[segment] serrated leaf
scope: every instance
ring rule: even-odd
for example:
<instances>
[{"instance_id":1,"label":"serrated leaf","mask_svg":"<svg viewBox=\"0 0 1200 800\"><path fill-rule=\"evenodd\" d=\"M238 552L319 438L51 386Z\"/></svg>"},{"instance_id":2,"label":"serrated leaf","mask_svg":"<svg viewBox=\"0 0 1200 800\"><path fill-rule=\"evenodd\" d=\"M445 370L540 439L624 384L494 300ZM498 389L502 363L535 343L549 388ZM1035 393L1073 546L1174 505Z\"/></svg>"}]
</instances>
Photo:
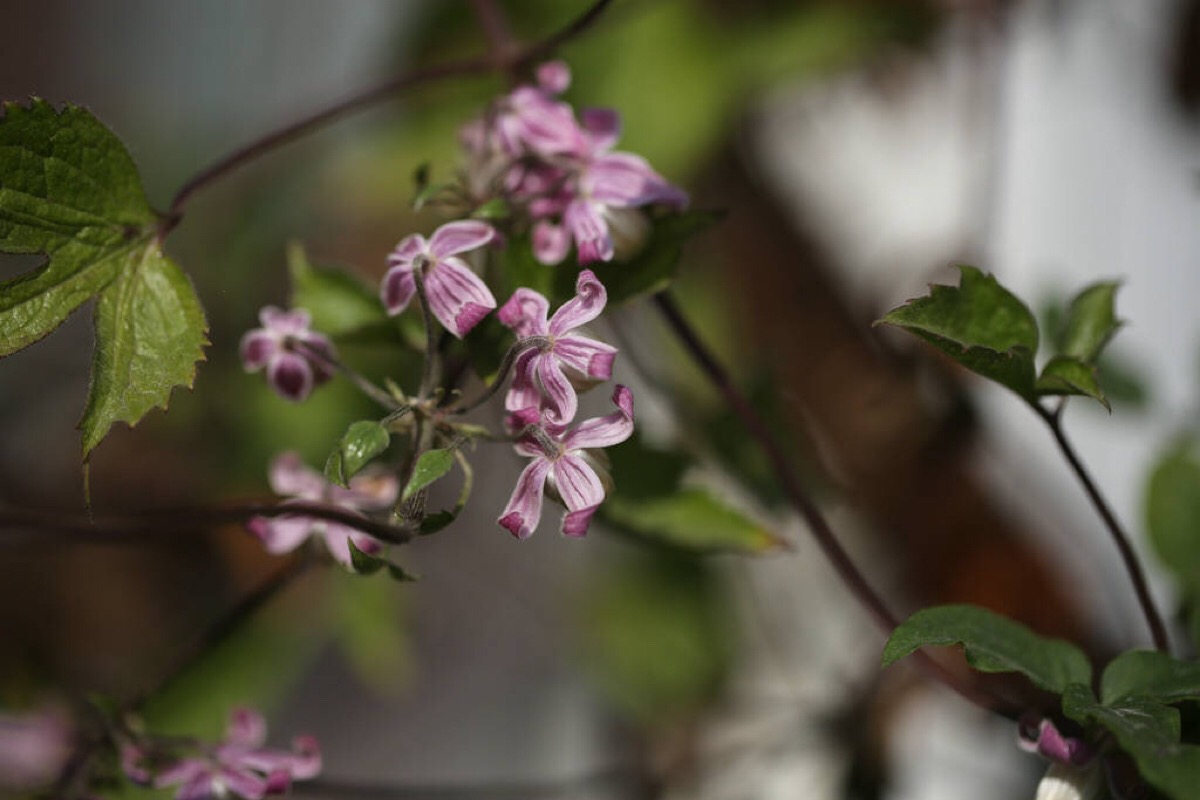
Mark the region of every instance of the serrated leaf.
<instances>
[{"instance_id":1,"label":"serrated leaf","mask_svg":"<svg viewBox=\"0 0 1200 800\"><path fill-rule=\"evenodd\" d=\"M1175 575L1190 595L1197 596L1200 592L1200 526L1200 463L1195 454L1192 439L1183 439L1175 444L1162 458L1152 471L1144 494L1146 528L1151 542L1160 559Z\"/></svg>"},{"instance_id":2,"label":"serrated leaf","mask_svg":"<svg viewBox=\"0 0 1200 800\"><path fill-rule=\"evenodd\" d=\"M348 481L372 460L386 450L390 442L389 431L377 421L363 420L352 423L326 461L324 472L327 480L347 488Z\"/></svg>"},{"instance_id":3,"label":"serrated leaf","mask_svg":"<svg viewBox=\"0 0 1200 800\"><path fill-rule=\"evenodd\" d=\"M995 278L973 267L962 265L959 287L933 285L929 296L912 300L890 312L877 323L901 327L927 340L963 366L1012 390L1029 402L1034 402L1035 366L1034 359L1038 346L1039 334L1035 317L1022 301L998 283Z\"/></svg>"},{"instance_id":4,"label":"serrated leaf","mask_svg":"<svg viewBox=\"0 0 1200 800\"><path fill-rule=\"evenodd\" d=\"M1052 358L1045 366L1036 383L1036 391L1039 396L1050 395L1079 395L1091 397L1099 402L1111 413L1111 407L1098 382L1095 368L1073 356L1058 355Z\"/></svg>"},{"instance_id":5,"label":"serrated leaf","mask_svg":"<svg viewBox=\"0 0 1200 800\"><path fill-rule=\"evenodd\" d=\"M1083 652L1066 641L1042 637L1023 625L986 609L967 605L947 605L925 609L914 614L893 632L884 649L882 663L887 666L924 646L963 645L968 663L981 672L1018 672L1025 675L1039 688L1060 694L1072 683L1090 683L1091 666Z\"/></svg>"},{"instance_id":6,"label":"serrated leaf","mask_svg":"<svg viewBox=\"0 0 1200 800\"><path fill-rule=\"evenodd\" d=\"M135 424L150 408L165 407L174 385L190 386L205 345L206 324L198 299L184 274L161 253L156 236L160 216L147 203L135 165L118 138L86 110L69 104L58 111L38 98L26 105L6 103L0 123L0 253L45 253L48 263L0 284L0 356L11 354L45 337L87 300L97 296L96 345L90 395L81 425L85 458L117 420Z\"/></svg>"},{"instance_id":7,"label":"serrated leaf","mask_svg":"<svg viewBox=\"0 0 1200 800\"><path fill-rule=\"evenodd\" d=\"M418 491L428 486L449 472L455 462L455 449L432 449L422 453L413 469L412 475L402 494L402 501L408 499Z\"/></svg>"},{"instance_id":8,"label":"serrated leaf","mask_svg":"<svg viewBox=\"0 0 1200 800\"><path fill-rule=\"evenodd\" d=\"M1135 650L1123 653L1112 661L1103 672L1101 683L1101 698L1104 704L1111 705L1127 697L1136 695L1164 704L1200 699L1200 663L1179 661L1167 654L1156 651Z\"/></svg>"},{"instance_id":9,"label":"serrated leaf","mask_svg":"<svg viewBox=\"0 0 1200 800\"><path fill-rule=\"evenodd\" d=\"M1099 354L1122 324L1115 316L1114 305L1115 294L1119 287L1119 282L1101 282L1086 288L1073 298L1067 313L1067 320L1060 354L1073 357L1085 363L1094 363Z\"/></svg>"},{"instance_id":10,"label":"serrated leaf","mask_svg":"<svg viewBox=\"0 0 1200 800\"><path fill-rule=\"evenodd\" d=\"M188 278L178 266L164 256L155 246L145 248L138 263L130 266L100 294L95 314L96 345L88 401L80 424L85 458L117 421L135 425L151 408L165 407L174 386L192 386L197 362L204 359L203 348L207 345L205 316Z\"/></svg>"},{"instance_id":11,"label":"serrated leaf","mask_svg":"<svg viewBox=\"0 0 1200 800\"><path fill-rule=\"evenodd\" d=\"M758 554L781 547L785 543L774 534L718 500L702 489L689 489L653 499L633 500L625 498L619 491L600 508L605 520L649 540L690 551L706 553L725 552Z\"/></svg>"},{"instance_id":12,"label":"serrated leaf","mask_svg":"<svg viewBox=\"0 0 1200 800\"><path fill-rule=\"evenodd\" d=\"M1180 719L1177 710L1138 696L1126 697L1111 705L1099 705L1085 685L1071 685L1063 697L1064 714L1080 722L1097 724L1113 734L1120 748L1132 756L1142 778L1174 800L1194 800L1196 787L1200 785L1200 747L1180 742Z\"/></svg>"},{"instance_id":13,"label":"serrated leaf","mask_svg":"<svg viewBox=\"0 0 1200 800\"><path fill-rule=\"evenodd\" d=\"M589 265L606 289L609 305L615 305L637 296L657 292L667 287L675 276L684 244L719 221L724 216L724 212L706 211L688 211L667 215L652 221L652 228L645 246L627 262L618 261ZM577 272L573 270L558 269L556 285L559 297L573 296Z\"/></svg>"},{"instance_id":14,"label":"serrated leaf","mask_svg":"<svg viewBox=\"0 0 1200 800\"><path fill-rule=\"evenodd\" d=\"M310 312L315 328L336 338L346 337L368 329L381 331L398 340L399 335L383 307L376 291L345 270L312 265L300 243L291 243L288 248L288 263L292 286L291 306L304 308Z\"/></svg>"}]
</instances>

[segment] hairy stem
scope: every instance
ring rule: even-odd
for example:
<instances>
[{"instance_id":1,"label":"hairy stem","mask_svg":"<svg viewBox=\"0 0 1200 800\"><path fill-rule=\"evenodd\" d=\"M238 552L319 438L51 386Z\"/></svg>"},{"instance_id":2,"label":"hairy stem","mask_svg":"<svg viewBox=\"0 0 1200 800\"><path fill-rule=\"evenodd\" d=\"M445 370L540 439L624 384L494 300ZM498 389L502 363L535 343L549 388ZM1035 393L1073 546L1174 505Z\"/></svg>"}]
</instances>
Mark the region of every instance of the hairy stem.
<instances>
[{"instance_id":1,"label":"hairy stem","mask_svg":"<svg viewBox=\"0 0 1200 800\"><path fill-rule=\"evenodd\" d=\"M1052 411L1039 404L1034 404L1035 409L1049 427L1060 449L1110 533L1134 588L1140 606L1150 629L1154 645L1159 651L1170 652L1169 638L1163 619L1156 607L1150 594L1143 567L1126 533L1065 434L1062 419L1065 403L1059 405Z\"/></svg>"},{"instance_id":2,"label":"hairy stem","mask_svg":"<svg viewBox=\"0 0 1200 800\"><path fill-rule=\"evenodd\" d=\"M705 375L729 405L771 463L773 471L792 505L806 522L811 533L839 576L885 636L894 632L899 622L854 563L838 540L823 513L801 484L788 458L779 445L775 435L737 388L724 368L706 347L666 290L655 295L653 299L658 311ZM1009 703L959 679L922 651L914 654L921 669L969 701L984 708L1015 718L1015 711Z\"/></svg>"},{"instance_id":3,"label":"hairy stem","mask_svg":"<svg viewBox=\"0 0 1200 800\"><path fill-rule=\"evenodd\" d=\"M203 531L225 524L244 523L257 516L272 517L300 514L346 525L391 544L405 544L413 538L411 532L399 527L376 522L341 508L308 502L289 503L249 503L218 506L146 510L111 516L61 514L53 511L0 507L0 541L13 539L57 544L64 538L80 543L107 544L143 543L149 540L168 542L181 531Z\"/></svg>"}]
</instances>

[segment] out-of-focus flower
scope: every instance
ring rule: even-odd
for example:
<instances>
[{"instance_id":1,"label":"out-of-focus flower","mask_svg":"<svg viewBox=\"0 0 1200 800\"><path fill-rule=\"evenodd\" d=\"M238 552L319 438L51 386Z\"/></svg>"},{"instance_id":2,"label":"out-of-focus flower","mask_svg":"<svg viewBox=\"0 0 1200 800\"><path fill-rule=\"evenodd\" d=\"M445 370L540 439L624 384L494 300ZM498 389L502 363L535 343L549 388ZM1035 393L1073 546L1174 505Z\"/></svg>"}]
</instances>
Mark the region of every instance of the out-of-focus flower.
<instances>
[{"instance_id":1,"label":"out-of-focus flower","mask_svg":"<svg viewBox=\"0 0 1200 800\"><path fill-rule=\"evenodd\" d=\"M495 230L488 224L473 220L461 220L448 223L438 228L429 240L418 234L410 235L402 240L388 257L389 268L381 284L381 299L388 313L394 316L405 309L416 292L414 271L420 268L430 309L443 326L460 339L496 307L496 301L486 285L458 255L484 246L495 238Z\"/></svg>"},{"instance_id":2,"label":"out-of-focus flower","mask_svg":"<svg viewBox=\"0 0 1200 800\"><path fill-rule=\"evenodd\" d=\"M50 709L19 713L0 713L0 789L21 792L33 790L50 783L62 770L71 754L74 737L73 728L64 714L57 710Z\"/></svg>"},{"instance_id":3,"label":"out-of-focus flower","mask_svg":"<svg viewBox=\"0 0 1200 800\"><path fill-rule=\"evenodd\" d=\"M348 489L329 483L321 474L306 466L296 452L286 452L274 458L269 471L269 481L274 492L294 500L332 504L354 512L385 509L394 503L399 491L399 484L394 475L361 473L350 480ZM298 513L273 517L254 517L246 525L263 543L269 552L278 554L292 551L313 536L323 538L326 547L337 561L348 567L352 564L348 541L353 541L356 547L364 553L373 554L380 552L384 546L378 540L347 525Z\"/></svg>"},{"instance_id":4,"label":"out-of-focus flower","mask_svg":"<svg viewBox=\"0 0 1200 800\"><path fill-rule=\"evenodd\" d=\"M520 337L545 337L544 345L523 351L515 361L513 382L506 399L506 408L511 412L533 407L542 409L550 425L564 426L574 419L578 406L576 388L611 379L617 348L573 332L597 317L605 309L607 297L605 289L592 271L584 269L578 276L575 297L567 301L547 320L549 301L538 292L525 288L518 289L498 313L499 320Z\"/></svg>"},{"instance_id":5,"label":"out-of-focus flower","mask_svg":"<svg viewBox=\"0 0 1200 800\"><path fill-rule=\"evenodd\" d=\"M259 317L263 327L248 331L241 339L240 352L244 368L250 372L257 372L265 367L268 383L274 391L286 399L297 402L304 401L314 388L333 377L328 363L336 358L332 343L324 335L310 331L311 317L305 309L297 309L287 312L269 305L261 310Z\"/></svg>"},{"instance_id":6,"label":"out-of-focus flower","mask_svg":"<svg viewBox=\"0 0 1200 800\"><path fill-rule=\"evenodd\" d=\"M627 387L617 385L612 398L618 411L604 417L589 419L566 431L538 424L539 412L532 408L516 413L515 417L526 421L532 427L516 444L516 452L533 459L521 473L513 493L498 522L519 539L528 538L536 528L541 518L543 492L548 489L560 500L567 510L562 522L562 534L574 537L584 536L596 510L606 495L605 485L587 450L611 446L626 440L633 432L633 396Z\"/></svg>"},{"instance_id":7,"label":"out-of-focus flower","mask_svg":"<svg viewBox=\"0 0 1200 800\"><path fill-rule=\"evenodd\" d=\"M1084 766L1076 766L1071 764L1053 763L1038 784L1035 800L1095 800L1101 796L1102 782L1102 774L1097 761Z\"/></svg>"},{"instance_id":8,"label":"out-of-focus flower","mask_svg":"<svg viewBox=\"0 0 1200 800\"><path fill-rule=\"evenodd\" d=\"M1037 789L1036 800L1093 800L1101 795L1101 770L1094 751L1083 740L1063 735L1049 719L1039 719L1035 718L1022 718L1018 727L1018 745L1027 752L1035 752L1052 762Z\"/></svg>"},{"instance_id":9,"label":"out-of-focus flower","mask_svg":"<svg viewBox=\"0 0 1200 800\"><path fill-rule=\"evenodd\" d=\"M122 761L127 775L136 782L160 788L179 786L175 800L210 800L233 795L251 800L258 800L269 795L286 793L292 781L315 777L322 767L318 744L313 737L296 737L291 752L264 748L266 725L261 715L251 709L237 709L232 715L225 740L215 746L199 746L195 754L158 765L152 749L129 745L124 748Z\"/></svg>"}]
</instances>

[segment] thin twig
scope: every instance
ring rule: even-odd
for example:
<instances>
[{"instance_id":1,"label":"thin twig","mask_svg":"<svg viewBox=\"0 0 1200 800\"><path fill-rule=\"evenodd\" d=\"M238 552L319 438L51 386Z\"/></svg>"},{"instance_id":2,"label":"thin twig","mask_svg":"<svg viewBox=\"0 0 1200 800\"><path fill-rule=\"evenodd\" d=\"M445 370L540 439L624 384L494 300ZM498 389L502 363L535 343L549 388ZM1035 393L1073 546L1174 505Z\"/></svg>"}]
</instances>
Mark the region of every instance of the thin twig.
<instances>
[{"instance_id":1,"label":"thin twig","mask_svg":"<svg viewBox=\"0 0 1200 800\"><path fill-rule=\"evenodd\" d=\"M823 513L802 486L788 458L779 446L775 435L733 383L729 375L704 344L683 315L668 292L662 291L652 297L657 309L688 352L741 421L771 463L775 475L793 506L807 522L810 531L840 577L867 612L876 625L887 637L900 623L855 565L836 537ZM992 695L960 679L922 651L914 653L920 668L972 703L1015 719L1016 711L1006 700Z\"/></svg>"},{"instance_id":2,"label":"thin twig","mask_svg":"<svg viewBox=\"0 0 1200 800\"><path fill-rule=\"evenodd\" d=\"M518 356L530 348L539 347L545 347L549 342L549 338L542 336L530 336L517 341L506 352L493 380L485 389L482 394L470 403L455 409L450 413L457 415L466 414L478 408L489 400L502 387Z\"/></svg>"},{"instance_id":3,"label":"thin twig","mask_svg":"<svg viewBox=\"0 0 1200 800\"><path fill-rule=\"evenodd\" d=\"M344 509L310 502L288 503L248 503L217 506L144 510L111 516L95 515L91 516L64 514L44 510L0 507L0 542L19 534L21 538L57 542L66 538L78 543L112 544L141 543L149 540L168 541L182 531L201 531L227 524L247 522L255 516L271 517L301 515L344 524L390 544L405 544L414 538L412 532L400 527L374 521Z\"/></svg>"},{"instance_id":4,"label":"thin twig","mask_svg":"<svg viewBox=\"0 0 1200 800\"><path fill-rule=\"evenodd\" d=\"M192 177L178 190L160 224L158 237L163 238L181 221L184 209L196 192L279 147L306 136L348 115L400 95L408 90L448 79L486 74L498 69L522 68L546 57L566 42L587 30L602 14L612 0L597 0L592 6L565 27L498 63L494 56L472 58L430 67L421 68L368 89L267 134L224 156Z\"/></svg>"},{"instance_id":5,"label":"thin twig","mask_svg":"<svg viewBox=\"0 0 1200 800\"><path fill-rule=\"evenodd\" d=\"M1060 449L1110 533L1133 585L1139 604L1149 626L1155 648L1163 652L1170 652L1169 638L1164 622L1151 597L1143 568L1128 536L1066 436L1062 421L1065 404L1060 404L1052 411L1039 404L1034 404L1034 408L1049 427Z\"/></svg>"},{"instance_id":6,"label":"thin twig","mask_svg":"<svg viewBox=\"0 0 1200 800\"><path fill-rule=\"evenodd\" d=\"M388 393L373 383L363 375L339 360L330 358L315 348L310 347L302 341L295 340L291 343L295 349L309 359L332 371L340 372L344 375L366 396L380 405L389 412L395 412L403 406Z\"/></svg>"}]
</instances>

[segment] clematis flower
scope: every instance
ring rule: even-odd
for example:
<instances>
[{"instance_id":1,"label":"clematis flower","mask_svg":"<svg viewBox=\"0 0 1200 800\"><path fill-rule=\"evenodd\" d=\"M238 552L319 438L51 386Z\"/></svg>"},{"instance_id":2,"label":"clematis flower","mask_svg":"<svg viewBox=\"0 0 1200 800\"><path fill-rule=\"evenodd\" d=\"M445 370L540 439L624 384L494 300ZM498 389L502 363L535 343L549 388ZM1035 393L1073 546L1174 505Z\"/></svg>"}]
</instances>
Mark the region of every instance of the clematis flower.
<instances>
[{"instance_id":1,"label":"clematis flower","mask_svg":"<svg viewBox=\"0 0 1200 800\"><path fill-rule=\"evenodd\" d=\"M535 210L544 212L536 224L533 233L535 255L545 264L559 263L566 254L566 232L574 240L580 264L611 260L615 254L614 230L620 232L641 230L644 238L646 225L637 208L657 203L681 210L689 203L687 194L657 173L644 158L632 153L611 151L619 138L620 122L618 114L611 109L590 109L583 112L582 133L571 156L575 160L574 177L559 195L561 223L552 223L547 204Z\"/></svg>"},{"instance_id":2,"label":"clematis flower","mask_svg":"<svg viewBox=\"0 0 1200 800\"><path fill-rule=\"evenodd\" d=\"M1102 785L1102 774L1094 752L1083 740L1062 735L1049 719L1033 720L1023 718L1018 729L1018 744L1024 751L1037 753L1052 762L1037 788L1036 800L1092 800L1099 797Z\"/></svg>"},{"instance_id":3,"label":"clematis flower","mask_svg":"<svg viewBox=\"0 0 1200 800\"><path fill-rule=\"evenodd\" d=\"M240 355L246 372L257 372L265 367L268 383L275 392L286 399L296 402L304 401L314 388L333 377L328 362L336 358L332 343L324 335L310 331L311 317L305 309L297 309L286 312L274 306L267 306L260 311L259 317L263 327L251 330L244 334L240 343ZM325 358L314 358L306 349L317 353Z\"/></svg>"},{"instance_id":4,"label":"clematis flower","mask_svg":"<svg viewBox=\"0 0 1200 800\"><path fill-rule=\"evenodd\" d=\"M275 457L269 471L269 481L274 492L297 501L328 503L356 512L366 510L382 510L394 503L399 491L399 481L392 475L373 475L361 473L350 480L348 489L330 483L318 472L304 465L296 452L287 452ZM247 528L262 541L268 552L279 554L292 551L312 537L320 537L333 557L344 566L351 567L352 561L348 541L352 541L363 553L374 554L383 550L383 543L347 525L298 513L274 517L254 517L247 524Z\"/></svg>"},{"instance_id":5,"label":"clematis flower","mask_svg":"<svg viewBox=\"0 0 1200 800\"><path fill-rule=\"evenodd\" d=\"M299 737L294 740L292 752L264 748L266 725L261 715L251 709L238 709L232 715L225 740L216 746L201 747L196 755L169 762L159 769L152 763L157 760L151 750L128 744L124 749L122 760L126 775L136 782L158 788L177 786L176 800L208 800L233 795L251 800L288 792L291 781L315 777L321 770L321 759L318 745L314 737Z\"/></svg>"},{"instance_id":6,"label":"clematis flower","mask_svg":"<svg viewBox=\"0 0 1200 800\"><path fill-rule=\"evenodd\" d=\"M493 116L491 129L499 150L512 158L530 153L545 157L567 152L578 147L581 133L570 105L556 99L570 84L570 70L564 62L552 61L540 65L536 72L537 84L519 86L501 100Z\"/></svg>"},{"instance_id":7,"label":"clematis flower","mask_svg":"<svg viewBox=\"0 0 1200 800\"><path fill-rule=\"evenodd\" d=\"M548 321L548 300L538 292L525 288L518 289L498 313L499 320L522 338L536 336L545 338L545 344L522 351L514 364L514 376L512 386L506 398L506 409L512 412L532 407L542 409L550 425L565 425L574 419L578 406L575 384L610 380L617 351L615 347L575 333L577 329L596 318L605 308L607 297L605 289L592 271L584 269L578 275L575 297L565 302Z\"/></svg>"},{"instance_id":8,"label":"clematis flower","mask_svg":"<svg viewBox=\"0 0 1200 800\"><path fill-rule=\"evenodd\" d=\"M388 257L390 267L381 284L381 298L389 315L396 315L405 309L416 292L414 270L421 269L430 310L443 326L457 337L462 338L496 306L496 301L485 284L458 255L479 248L493 240L496 234L489 224L472 220L461 220L448 223L438 228L429 240L418 234L410 235L402 240Z\"/></svg>"},{"instance_id":9,"label":"clematis flower","mask_svg":"<svg viewBox=\"0 0 1200 800\"><path fill-rule=\"evenodd\" d=\"M633 397L628 387L617 385L612 398L618 411L604 417L589 419L568 430L539 425L533 422L539 415L536 409L526 409L515 414L532 424L531 431L516 444L517 452L533 459L521 473L513 493L498 522L520 540L530 536L540 521L544 491L551 490L566 508L561 530L564 535L578 537L585 536L592 517L606 495L605 484L586 451L591 448L603 448L625 441L633 432Z\"/></svg>"}]
</instances>

